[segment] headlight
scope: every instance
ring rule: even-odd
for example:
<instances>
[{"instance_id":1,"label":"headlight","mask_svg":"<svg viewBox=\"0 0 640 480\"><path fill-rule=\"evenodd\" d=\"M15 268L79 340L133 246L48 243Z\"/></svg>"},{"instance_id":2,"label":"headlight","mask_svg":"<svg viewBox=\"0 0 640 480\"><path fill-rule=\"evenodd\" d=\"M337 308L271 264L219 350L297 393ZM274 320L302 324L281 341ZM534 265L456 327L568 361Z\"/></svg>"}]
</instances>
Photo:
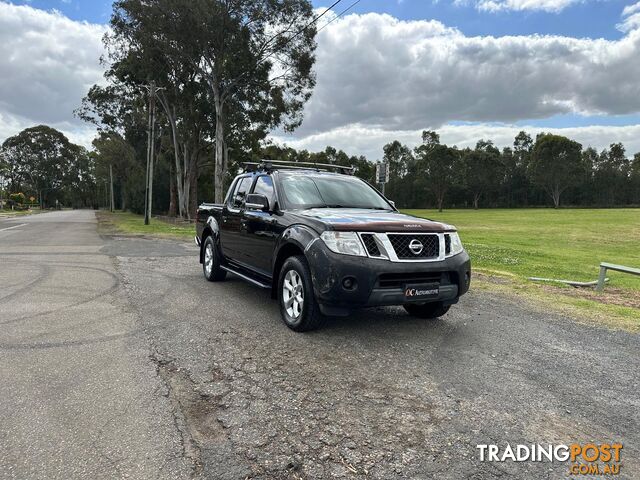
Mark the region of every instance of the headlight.
<instances>
[{"instance_id":1,"label":"headlight","mask_svg":"<svg viewBox=\"0 0 640 480\"><path fill-rule=\"evenodd\" d=\"M455 255L462 252L463 250L463 246L461 242L460 238L457 232L453 232L448 234L450 238L450 252L449 256Z\"/></svg>"},{"instance_id":2,"label":"headlight","mask_svg":"<svg viewBox=\"0 0 640 480\"><path fill-rule=\"evenodd\" d=\"M367 256L366 251L356 232L344 232L326 231L322 233L321 238L329 249L335 253L358 256Z\"/></svg>"}]
</instances>

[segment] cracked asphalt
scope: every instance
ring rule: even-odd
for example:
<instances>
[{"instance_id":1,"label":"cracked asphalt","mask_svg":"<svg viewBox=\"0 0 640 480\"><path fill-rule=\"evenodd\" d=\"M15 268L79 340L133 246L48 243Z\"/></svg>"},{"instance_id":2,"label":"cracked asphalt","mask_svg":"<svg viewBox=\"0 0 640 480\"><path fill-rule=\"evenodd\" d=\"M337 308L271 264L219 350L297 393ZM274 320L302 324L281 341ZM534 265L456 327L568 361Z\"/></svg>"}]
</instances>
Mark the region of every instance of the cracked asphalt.
<instances>
[{"instance_id":1,"label":"cracked asphalt","mask_svg":"<svg viewBox=\"0 0 640 480\"><path fill-rule=\"evenodd\" d=\"M0 479L132 478L287 479L569 478L566 463L481 463L476 444L623 442L621 478L640 478L639 335L590 326L528 306L514 298L472 291L439 322L409 318L400 307L365 310L345 319L331 319L323 330L305 334L292 333L281 322L276 302L265 292L232 277L218 285L204 281L193 245L165 240L98 236L92 211L66 211L0 221Z\"/></svg>"}]
</instances>

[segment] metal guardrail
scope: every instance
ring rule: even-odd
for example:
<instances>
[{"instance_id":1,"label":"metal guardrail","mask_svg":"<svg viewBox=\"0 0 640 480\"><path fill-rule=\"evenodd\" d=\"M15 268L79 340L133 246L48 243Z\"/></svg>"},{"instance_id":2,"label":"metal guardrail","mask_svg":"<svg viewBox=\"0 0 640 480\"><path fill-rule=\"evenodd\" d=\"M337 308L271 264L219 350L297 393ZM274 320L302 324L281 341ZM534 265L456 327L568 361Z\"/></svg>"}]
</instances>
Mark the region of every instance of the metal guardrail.
<instances>
[{"instance_id":1,"label":"metal guardrail","mask_svg":"<svg viewBox=\"0 0 640 480\"><path fill-rule=\"evenodd\" d=\"M606 274L607 270L611 270L640 276L640 269L638 268L631 267L614 264L603 262L601 262L600 266L600 270L598 282L596 288L596 292L602 292L604 289Z\"/></svg>"}]
</instances>

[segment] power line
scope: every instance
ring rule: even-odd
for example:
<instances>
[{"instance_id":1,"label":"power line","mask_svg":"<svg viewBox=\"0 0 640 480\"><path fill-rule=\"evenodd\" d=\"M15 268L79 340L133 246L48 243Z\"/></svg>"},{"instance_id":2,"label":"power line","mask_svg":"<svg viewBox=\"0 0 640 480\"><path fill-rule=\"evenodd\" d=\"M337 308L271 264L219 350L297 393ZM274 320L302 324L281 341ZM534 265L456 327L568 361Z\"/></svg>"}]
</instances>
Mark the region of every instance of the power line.
<instances>
[{"instance_id":1,"label":"power line","mask_svg":"<svg viewBox=\"0 0 640 480\"><path fill-rule=\"evenodd\" d=\"M323 25L320 29L318 29L316 33L318 33L328 26L330 24L336 20L356 5L361 2L361 0L357 0L354 2L349 6L329 21Z\"/></svg>"},{"instance_id":2,"label":"power line","mask_svg":"<svg viewBox=\"0 0 640 480\"><path fill-rule=\"evenodd\" d=\"M316 31L316 35L330 24L339 18L345 13L363 0L357 0L343 10L333 18L326 23L319 29ZM294 68L292 67L287 68L284 72L276 77L279 79L285 75ZM331 7L323 12L318 18L326 13L330 9L340 1L334 3ZM313 21L308 24L309 26ZM318 19L314 20L315 21ZM267 58L269 57L264 57Z\"/></svg>"},{"instance_id":3,"label":"power line","mask_svg":"<svg viewBox=\"0 0 640 480\"><path fill-rule=\"evenodd\" d=\"M299 30L293 35L282 45L281 50L285 47L298 36L303 32L311 25L316 22L321 18L342 1L343 0L336 0L333 4L311 20L303 27ZM258 61L251 71L255 70L258 66L278 52L273 52ZM284 32L280 32L269 40L268 44L283 33Z\"/></svg>"}]
</instances>

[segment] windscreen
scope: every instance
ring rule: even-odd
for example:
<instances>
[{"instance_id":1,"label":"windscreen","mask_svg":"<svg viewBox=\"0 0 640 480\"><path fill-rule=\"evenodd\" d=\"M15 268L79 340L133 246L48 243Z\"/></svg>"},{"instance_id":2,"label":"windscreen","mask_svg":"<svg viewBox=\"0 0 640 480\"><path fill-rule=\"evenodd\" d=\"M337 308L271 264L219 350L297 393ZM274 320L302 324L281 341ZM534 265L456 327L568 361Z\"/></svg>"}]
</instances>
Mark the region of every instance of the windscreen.
<instances>
[{"instance_id":1,"label":"windscreen","mask_svg":"<svg viewBox=\"0 0 640 480\"><path fill-rule=\"evenodd\" d=\"M283 193L288 207L295 209L318 208L322 207L331 208L356 208L386 210L391 211L392 209L386 201L372 188L361 180L353 177L292 175L282 177L282 183Z\"/></svg>"}]
</instances>

